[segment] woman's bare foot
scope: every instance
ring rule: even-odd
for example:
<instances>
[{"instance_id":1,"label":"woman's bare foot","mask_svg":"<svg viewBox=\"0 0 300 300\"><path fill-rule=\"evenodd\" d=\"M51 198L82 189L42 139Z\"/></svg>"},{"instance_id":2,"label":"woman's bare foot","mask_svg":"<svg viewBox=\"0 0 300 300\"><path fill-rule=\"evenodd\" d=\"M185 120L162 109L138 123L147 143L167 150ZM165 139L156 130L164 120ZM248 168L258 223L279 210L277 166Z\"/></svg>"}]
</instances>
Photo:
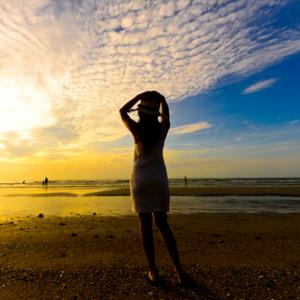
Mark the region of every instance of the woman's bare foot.
<instances>
[{"instance_id":1,"label":"woman's bare foot","mask_svg":"<svg viewBox=\"0 0 300 300\"><path fill-rule=\"evenodd\" d=\"M180 273L182 274L178 274L178 287L183 288L193 288L194 284L194 282L192 278L186 273Z\"/></svg>"},{"instance_id":2,"label":"woman's bare foot","mask_svg":"<svg viewBox=\"0 0 300 300\"><path fill-rule=\"evenodd\" d=\"M147 271L145 275L146 279L151 285L155 285L155 286L159 284L160 280L160 279L159 275L157 271Z\"/></svg>"}]
</instances>

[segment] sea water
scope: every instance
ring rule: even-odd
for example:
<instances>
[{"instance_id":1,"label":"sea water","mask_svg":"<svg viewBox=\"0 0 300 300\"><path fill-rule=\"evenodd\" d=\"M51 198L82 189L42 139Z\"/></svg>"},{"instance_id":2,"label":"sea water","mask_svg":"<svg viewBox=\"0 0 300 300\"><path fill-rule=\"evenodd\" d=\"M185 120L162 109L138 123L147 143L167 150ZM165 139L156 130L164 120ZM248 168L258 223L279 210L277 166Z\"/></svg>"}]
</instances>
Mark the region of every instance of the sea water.
<instances>
[{"instance_id":1,"label":"sea water","mask_svg":"<svg viewBox=\"0 0 300 300\"><path fill-rule=\"evenodd\" d=\"M203 186L300 186L300 178L187 178L188 186L196 186L194 187ZM49 185L53 188L96 188L103 187L107 188L118 187L124 187L129 185L129 179L120 179L118 180L51 180ZM0 188L36 188L36 187L40 188L42 185L42 181L26 181L25 179L24 183L20 182L0 181ZM182 186L185 184L184 177L180 178L173 178L169 179L170 186Z\"/></svg>"},{"instance_id":2,"label":"sea water","mask_svg":"<svg viewBox=\"0 0 300 300\"><path fill-rule=\"evenodd\" d=\"M15 182L0 182L0 218L5 218L34 216L39 214L61 216L84 215L90 215L94 213L103 215L116 216L130 215L134 214L131 210L131 201L129 196L82 196L85 194L108 189L122 187L128 187L130 181L126 180L56 180L49 183L48 188L43 187L41 183L36 181L23 183ZM275 196L171 196L171 213L194 213L199 212L212 213L227 213L231 212L244 213L300 213L300 197ZM244 178L218 179L214 178L204 179L195 178L188 180L187 186L300 186L300 178ZM170 179L170 186L184 186L184 179Z\"/></svg>"}]
</instances>

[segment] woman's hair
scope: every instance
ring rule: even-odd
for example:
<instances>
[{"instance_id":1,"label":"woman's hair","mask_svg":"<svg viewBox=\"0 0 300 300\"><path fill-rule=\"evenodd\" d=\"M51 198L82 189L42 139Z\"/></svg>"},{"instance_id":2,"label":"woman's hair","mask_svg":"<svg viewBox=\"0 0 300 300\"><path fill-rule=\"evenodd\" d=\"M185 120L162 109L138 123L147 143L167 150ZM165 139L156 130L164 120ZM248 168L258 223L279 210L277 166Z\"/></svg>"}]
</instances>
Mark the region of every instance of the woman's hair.
<instances>
[{"instance_id":1,"label":"woman's hair","mask_svg":"<svg viewBox=\"0 0 300 300\"><path fill-rule=\"evenodd\" d=\"M139 112L140 121L139 124L138 128L140 140L142 143L144 147L145 152L146 152L150 151L153 145L159 140L161 133L162 128L162 124L158 121L158 115L144 114L146 113ZM143 94L143 98L145 101L161 103L164 99L164 96L159 93L155 91L149 91L144 93Z\"/></svg>"},{"instance_id":2,"label":"woman's hair","mask_svg":"<svg viewBox=\"0 0 300 300\"><path fill-rule=\"evenodd\" d=\"M143 99L146 101L156 102L160 103L164 100L164 96L163 95L156 91L148 91L143 93Z\"/></svg>"},{"instance_id":3,"label":"woman's hair","mask_svg":"<svg viewBox=\"0 0 300 300\"><path fill-rule=\"evenodd\" d=\"M158 120L158 116L152 115L148 115L140 113L140 120L138 124L138 129L140 141L141 141L144 147L145 152L149 152L154 144L159 140L161 134L162 126L160 122Z\"/></svg>"}]
</instances>

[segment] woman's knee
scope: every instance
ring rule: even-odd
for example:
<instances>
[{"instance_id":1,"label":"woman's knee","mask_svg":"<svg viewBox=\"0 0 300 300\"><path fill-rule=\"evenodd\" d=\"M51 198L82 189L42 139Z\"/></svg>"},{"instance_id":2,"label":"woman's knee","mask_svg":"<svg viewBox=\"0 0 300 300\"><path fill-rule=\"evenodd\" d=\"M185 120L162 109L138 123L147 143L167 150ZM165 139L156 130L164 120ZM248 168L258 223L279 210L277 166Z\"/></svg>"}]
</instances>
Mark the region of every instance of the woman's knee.
<instances>
[{"instance_id":1,"label":"woman's knee","mask_svg":"<svg viewBox=\"0 0 300 300\"><path fill-rule=\"evenodd\" d=\"M167 216L167 214L162 212L156 212L158 213L154 213L154 218L156 227L160 230L164 229L168 227Z\"/></svg>"},{"instance_id":2,"label":"woman's knee","mask_svg":"<svg viewBox=\"0 0 300 300\"><path fill-rule=\"evenodd\" d=\"M152 214L150 213L139 213L139 220L141 225L144 226L152 227L153 220L152 218Z\"/></svg>"}]
</instances>

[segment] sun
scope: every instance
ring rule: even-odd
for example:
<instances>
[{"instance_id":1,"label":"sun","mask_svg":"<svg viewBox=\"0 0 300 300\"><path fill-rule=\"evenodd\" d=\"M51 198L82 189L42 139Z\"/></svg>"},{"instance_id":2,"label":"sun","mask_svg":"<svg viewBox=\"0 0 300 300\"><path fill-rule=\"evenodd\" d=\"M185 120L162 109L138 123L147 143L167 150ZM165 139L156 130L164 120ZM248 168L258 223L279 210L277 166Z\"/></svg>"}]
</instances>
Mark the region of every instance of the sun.
<instances>
[{"instance_id":1,"label":"sun","mask_svg":"<svg viewBox=\"0 0 300 300\"><path fill-rule=\"evenodd\" d=\"M21 135L28 134L35 127L45 126L50 125L53 121L53 117L51 113L51 100L47 92L40 87L37 87L33 81L10 78L0 78L0 133L11 132L16 132Z\"/></svg>"}]
</instances>

